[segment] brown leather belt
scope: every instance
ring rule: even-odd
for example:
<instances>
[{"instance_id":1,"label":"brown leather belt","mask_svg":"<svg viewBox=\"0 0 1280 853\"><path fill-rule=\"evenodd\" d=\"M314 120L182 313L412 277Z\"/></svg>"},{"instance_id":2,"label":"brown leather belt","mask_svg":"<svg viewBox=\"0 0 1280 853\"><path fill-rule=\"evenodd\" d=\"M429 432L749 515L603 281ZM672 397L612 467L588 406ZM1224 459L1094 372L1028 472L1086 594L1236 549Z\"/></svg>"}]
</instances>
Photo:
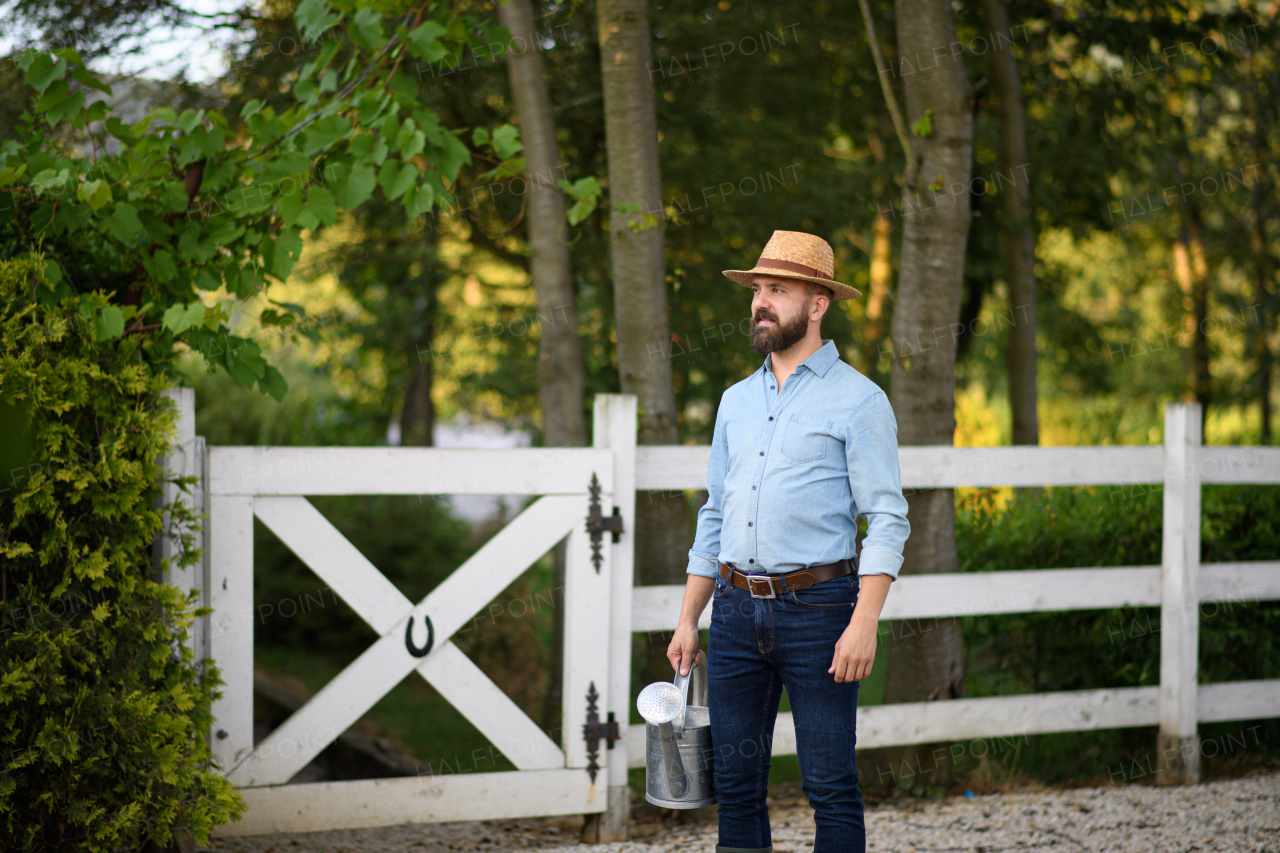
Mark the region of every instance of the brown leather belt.
<instances>
[{"instance_id":1,"label":"brown leather belt","mask_svg":"<svg viewBox=\"0 0 1280 853\"><path fill-rule=\"evenodd\" d=\"M852 561L847 558L833 563L811 567L780 574L746 574L724 563L719 564L719 573L721 578L735 587L748 591L754 598L772 599L786 592L805 589L821 582L851 574L854 568Z\"/></svg>"}]
</instances>

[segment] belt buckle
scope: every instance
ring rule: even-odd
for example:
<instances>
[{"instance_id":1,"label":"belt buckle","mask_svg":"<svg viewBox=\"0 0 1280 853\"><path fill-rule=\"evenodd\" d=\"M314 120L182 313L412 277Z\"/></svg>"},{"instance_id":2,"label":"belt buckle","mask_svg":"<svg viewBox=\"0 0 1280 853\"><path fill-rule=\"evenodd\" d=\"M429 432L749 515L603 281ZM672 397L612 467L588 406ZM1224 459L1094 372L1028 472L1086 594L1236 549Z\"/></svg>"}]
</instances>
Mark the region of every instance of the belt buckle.
<instances>
[{"instance_id":1,"label":"belt buckle","mask_svg":"<svg viewBox=\"0 0 1280 853\"><path fill-rule=\"evenodd\" d=\"M746 575L748 587L748 591L751 597L758 599L775 599L777 594L773 587L770 575ZM755 586L755 581L760 581L764 583L768 589L768 595L761 595L757 594Z\"/></svg>"}]
</instances>

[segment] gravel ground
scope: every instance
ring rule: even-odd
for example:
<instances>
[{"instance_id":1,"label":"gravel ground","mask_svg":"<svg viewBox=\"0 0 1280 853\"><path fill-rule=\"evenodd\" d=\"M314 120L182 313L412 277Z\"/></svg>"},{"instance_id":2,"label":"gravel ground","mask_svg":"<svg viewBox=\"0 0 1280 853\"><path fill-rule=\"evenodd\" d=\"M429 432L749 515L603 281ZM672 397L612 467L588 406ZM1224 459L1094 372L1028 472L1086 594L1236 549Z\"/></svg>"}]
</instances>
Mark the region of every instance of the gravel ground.
<instances>
[{"instance_id":1,"label":"gravel ground","mask_svg":"<svg viewBox=\"0 0 1280 853\"><path fill-rule=\"evenodd\" d=\"M1091 851L1102 853L1213 851L1280 853L1280 773L1179 788L1127 786L1013 793L874 807L867 811L868 853L993 853L1012 849L1024 853ZM648 836L624 844L577 845L580 818L493 821L326 832L220 840L201 850L222 853L417 853L422 850L467 853L536 848L542 853L675 853L713 853L716 839L715 824L690 826L636 823L635 834ZM771 808L775 853L799 853L813 849L814 828L811 811L800 801L776 802Z\"/></svg>"}]
</instances>

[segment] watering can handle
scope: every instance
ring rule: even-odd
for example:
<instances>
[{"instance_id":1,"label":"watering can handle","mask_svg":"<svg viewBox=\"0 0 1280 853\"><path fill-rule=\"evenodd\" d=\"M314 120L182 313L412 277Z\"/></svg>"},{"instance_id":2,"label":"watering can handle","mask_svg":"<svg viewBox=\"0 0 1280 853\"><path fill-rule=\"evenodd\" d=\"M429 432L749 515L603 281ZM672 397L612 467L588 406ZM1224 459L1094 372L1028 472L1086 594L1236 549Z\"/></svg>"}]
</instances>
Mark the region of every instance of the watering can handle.
<instances>
[{"instance_id":1,"label":"watering can handle","mask_svg":"<svg viewBox=\"0 0 1280 853\"><path fill-rule=\"evenodd\" d=\"M695 652L695 659L687 674L682 675L678 667L673 678L673 682L680 691L681 695L681 710L677 717L672 721L673 728L677 734L681 733L684 727L685 709L688 704L690 688L690 684L694 676L694 672L699 665L704 665L701 649Z\"/></svg>"}]
</instances>

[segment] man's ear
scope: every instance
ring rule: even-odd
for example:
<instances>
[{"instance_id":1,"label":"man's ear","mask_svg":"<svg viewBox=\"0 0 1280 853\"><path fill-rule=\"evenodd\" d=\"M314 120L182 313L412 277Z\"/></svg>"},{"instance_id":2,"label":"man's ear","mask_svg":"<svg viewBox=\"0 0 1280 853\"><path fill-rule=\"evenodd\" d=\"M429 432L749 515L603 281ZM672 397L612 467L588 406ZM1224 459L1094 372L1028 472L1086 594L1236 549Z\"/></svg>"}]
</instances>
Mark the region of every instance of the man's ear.
<instances>
[{"instance_id":1,"label":"man's ear","mask_svg":"<svg viewBox=\"0 0 1280 853\"><path fill-rule=\"evenodd\" d=\"M830 306L831 300L823 294L816 294L814 300L814 308L821 308L818 317L819 322L824 318L826 313Z\"/></svg>"}]
</instances>

